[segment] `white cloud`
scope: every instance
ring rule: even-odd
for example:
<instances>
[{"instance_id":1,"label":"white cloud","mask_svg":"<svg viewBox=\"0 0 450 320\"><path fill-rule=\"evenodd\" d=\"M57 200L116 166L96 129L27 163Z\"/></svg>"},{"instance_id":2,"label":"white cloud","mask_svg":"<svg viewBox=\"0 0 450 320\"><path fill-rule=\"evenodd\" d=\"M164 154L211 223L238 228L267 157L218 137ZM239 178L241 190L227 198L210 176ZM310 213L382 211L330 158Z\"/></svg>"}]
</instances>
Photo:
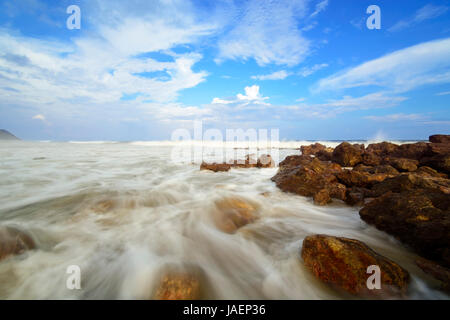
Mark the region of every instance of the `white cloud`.
<instances>
[{"instance_id":1,"label":"white cloud","mask_svg":"<svg viewBox=\"0 0 450 320\"><path fill-rule=\"evenodd\" d=\"M39 114L32 117L32 119L34 119L44 121L46 120L45 116L41 114Z\"/></svg>"},{"instance_id":2,"label":"white cloud","mask_svg":"<svg viewBox=\"0 0 450 320\"><path fill-rule=\"evenodd\" d=\"M448 11L448 6L435 6L431 4L427 4L416 12L414 16L408 19L399 21L394 25L387 30L393 32L402 30L409 27L417 24L426 20L436 18L444 14Z\"/></svg>"},{"instance_id":3,"label":"white cloud","mask_svg":"<svg viewBox=\"0 0 450 320\"><path fill-rule=\"evenodd\" d=\"M317 15L321 12L323 11L327 8L329 0L322 0L322 1L316 4L315 10L311 15L311 17L313 17Z\"/></svg>"},{"instance_id":4,"label":"white cloud","mask_svg":"<svg viewBox=\"0 0 450 320\"><path fill-rule=\"evenodd\" d=\"M303 77L307 77L324 68L328 67L328 64L317 64L310 67L305 67L298 73Z\"/></svg>"},{"instance_id":5,"label":"white cloud","mask_svg":"<svg viewBox=\"0 0 450 320\"><path fill-rule=\"evenodd\" d=\"M401 92L408 91L420 86L430 84L446 83L450 82L450 38L423 43L397 51L374 60L369 61L342 73L335 74L318 82L317 86L313 91L317 92L329 90L335 90L365 86L373 86L384 87L394 91Z\"/></svg>"},{"instance_id":6,"label":"white cloud","mask_svg":"<svg viewBox=\"0 0 450 320\"><path fill-rule=\"evenodd\" d=\"M442 92L435 94L438 96L450 95L450 91L446 91L448 92Z\"/></svg>"},{"instance_id":7,"label":"white cloud","mask_svg":"<svg viewBox=\"0 0 450 320\"><path fill-rule=\"evenodd\" d=\"M267 80L282 80L288 77L290 74L284 70L279 71L275 72L265 75L259 75L250 77L255 80L262 80L260 81Z\"/></svg>"},{"instance_id":8,"label":"white cloud","mask_svg":"<svg viewBox=\"0 0 450 320\"><path fill-rule=\"evenodd\" d=\"M231 98L227 99L215 98L213 99L212 104L223 104L223 105L239 103L240 104L245 105L250 103L255 104L264 104L268 105L263 101L269 99L268 97L263 97L259 91L260 87L256 85L252 85L254 86L249 86L245 87L245 94L240 94L240 93L236 95L236 98Z\"/></svg>"},{"instance_id":9,"label":"white cloud","mask_svg":"<svg viewBox=\"0 0 450 320\"><path fill-rule=\"evenodd\" d=\"M254 59L261 66L271 63L291 66L296 65L302 61L309 53L310 43L307 39L303 37L298 25L298 20L305 16L307 8L307 0L293 0L271 1L251 0L242 8L237 8L235 17L233 21L234 27L220 39L218 44L219 54L216 61L220 62L227 59L240 60Z\"/></svg>"},{"instance_id":10,"label":"white cloud","mask_svg":"<svg viewBox=\"0 0 450 320\"><path fill-rule=\"evenodd\" d=\"M376 121L387 122L408 121L413 121L422 120L426 118L424 115L420 114L407 114L400 113L396 114L392 114L381 116L366 116L365 119Z\"/></svg>"}]
</instances>

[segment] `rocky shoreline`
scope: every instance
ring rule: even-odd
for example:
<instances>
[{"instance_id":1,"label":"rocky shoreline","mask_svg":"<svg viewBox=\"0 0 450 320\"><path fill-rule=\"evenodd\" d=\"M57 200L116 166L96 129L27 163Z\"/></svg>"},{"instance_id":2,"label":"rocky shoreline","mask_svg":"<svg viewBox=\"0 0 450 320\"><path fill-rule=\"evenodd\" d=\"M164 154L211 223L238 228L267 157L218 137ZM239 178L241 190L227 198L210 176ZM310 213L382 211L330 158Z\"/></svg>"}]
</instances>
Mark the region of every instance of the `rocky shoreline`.
<instances>
[{"instance_id":1,"label":"rocky shoreline","mask_svg":"<svg viewBox=\"0 0 450 320\"><path fill-rule=\"evenodd\" d=\"M422 142L398 145L388 142L375 143L370 145L342 143L333 149L318 143L300 147L301 155L288 156L280 163L278 173L271 179L282 191L313 198L315 205L324 206L338 199L349 205L362 207L359 213L361 220L395 237L422 257L415 262L422 270L442 282L442 289L448 291L450 286L450 181L447 177L450 172L450 135L434 135L429 137L429 142ZM364 244L354 239L337 238L325 235L312 235L304 240L301 252L304 264L320 279L355 295L367 295L366 284L367 275L365 269L373 263L381 267L382 282L389 292L381 291L385 295L403 291L407 285L408 272L393 262L379 255ZM201 170L228 171L234 165L218 164L208 165L202 164ZM258 166L249 166L247 157L245 168ZM339 270L332 266L337 265L342 266Z\"/></svg>"}]
</instances>

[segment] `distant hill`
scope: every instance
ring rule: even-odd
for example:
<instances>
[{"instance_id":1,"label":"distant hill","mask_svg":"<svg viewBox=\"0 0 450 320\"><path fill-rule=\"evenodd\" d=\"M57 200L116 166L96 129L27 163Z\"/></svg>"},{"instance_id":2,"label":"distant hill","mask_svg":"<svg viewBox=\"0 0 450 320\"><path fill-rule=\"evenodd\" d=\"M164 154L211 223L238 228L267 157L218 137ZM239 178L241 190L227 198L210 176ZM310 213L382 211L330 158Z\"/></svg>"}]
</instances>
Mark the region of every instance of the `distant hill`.
<instances>
[{"instance_id":1,"label":"distant hill","mask_svg":"<svg viewBox=\"0 0 450 320\"><path fill-rule=\"evenodd\" d=\"M0 129L0 140L21 140L6 130L2 129Z\"/></svg>"}]
</instances>

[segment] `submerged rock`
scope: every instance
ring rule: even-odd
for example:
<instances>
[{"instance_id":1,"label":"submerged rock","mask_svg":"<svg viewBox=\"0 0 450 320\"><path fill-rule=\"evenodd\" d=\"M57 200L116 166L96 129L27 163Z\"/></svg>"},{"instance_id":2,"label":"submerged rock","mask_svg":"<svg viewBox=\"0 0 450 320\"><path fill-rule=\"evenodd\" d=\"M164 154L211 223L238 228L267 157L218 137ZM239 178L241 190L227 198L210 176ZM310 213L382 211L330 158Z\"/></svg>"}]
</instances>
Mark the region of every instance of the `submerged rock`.
<instances>
[{"instance_id":1,"label":"submerged rock","mask_svg":"<svg viewBox=\"0 0 450 320\"><path fill-rule=\"evenodd\" d=\"M157 289L154 298L156 300L197 300L201 299L201 287L199 279L195 276L191 274L187 273L171 273L163 276Z\"/></svg>"},{"instance_id":2,"label":"submerged rock","mask_svg":"<svg viewBox=\"0 0 450 320\"><path fill-rule=\"evenodd\" d=\"M409 278L409 273L396 263L378 254L362 242L352 239L322 235L315 235L304 238L301 254L305 265L318 278L327 283L342 289L354 295L365 296L383 296L388 297L392 295L400 294L406 291ZM381 272L381 289L368 290L367 281L371 274L367 274L368 267L373 265L378 266Z\"/></svg>"},{"instance_id":3,"label":"submerged rock","mask_svg":"<svg viewBox=\"0 0 450 320\"><path fill-rule=\"evenodd\" d=\"M19 255L25 252L25 251L35 249L36 245L32 237L23 231L17 229L12 227L0 227L0 261L10 256L15 255Z\"/></svg>"},{"instance_id":4,"label":"submerged rock","mask_svg":"<svg viewBox=\"0 0 450 320\"><path fill-rule=\"evenodd\" d=\"M216 225L223 232L232 234L242 227L257 220L259 216L258 215L258 207L254 204L248 202L241 199L235 198L226 198L216 201L215 203L217 210L214 214L213 218Z\"/></svg>"},{"instance_id":5,"label":"submerged rock","mask_svg":"<svg viewBox=\"0 0 450 320\"><path fill-rule=\"evenodd\" d=\"M220 163L214 163L210 164L205 162L203 162L200 167L200 170L209 170L215 172L225 172L230 170L231 169L231 165L230 164Z\"/></svg>"}]
</instances>

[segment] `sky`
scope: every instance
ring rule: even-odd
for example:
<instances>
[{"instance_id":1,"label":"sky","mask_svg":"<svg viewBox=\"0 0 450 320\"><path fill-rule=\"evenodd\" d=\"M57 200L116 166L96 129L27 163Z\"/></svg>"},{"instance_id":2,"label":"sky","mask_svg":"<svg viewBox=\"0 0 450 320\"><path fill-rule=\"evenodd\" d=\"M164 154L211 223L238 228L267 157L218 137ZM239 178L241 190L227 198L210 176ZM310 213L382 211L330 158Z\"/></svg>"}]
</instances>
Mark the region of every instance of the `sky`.
<instances>
[{"instance_id":1,"label":"sky","mask_svg":"<svg viewBox=\"0 0 450 320\"><path fill-rule=\"evenodd\" d=\"M202 121L203 129L279 129L280 140L418 139L427 139L430 134L450 134L450 0L297 0L199 1L177 0L144 1L132 0L0 0L0 127L26 140L111 140L115 141L170 140L173 132L181 128L192 130L194 121ZM81 12L80 29L69 29L67 7L77 5ZM368 29L367 22L373 12L366 11L372 4L380 8L380 29Z\"/></svg>"}]
</instances>

